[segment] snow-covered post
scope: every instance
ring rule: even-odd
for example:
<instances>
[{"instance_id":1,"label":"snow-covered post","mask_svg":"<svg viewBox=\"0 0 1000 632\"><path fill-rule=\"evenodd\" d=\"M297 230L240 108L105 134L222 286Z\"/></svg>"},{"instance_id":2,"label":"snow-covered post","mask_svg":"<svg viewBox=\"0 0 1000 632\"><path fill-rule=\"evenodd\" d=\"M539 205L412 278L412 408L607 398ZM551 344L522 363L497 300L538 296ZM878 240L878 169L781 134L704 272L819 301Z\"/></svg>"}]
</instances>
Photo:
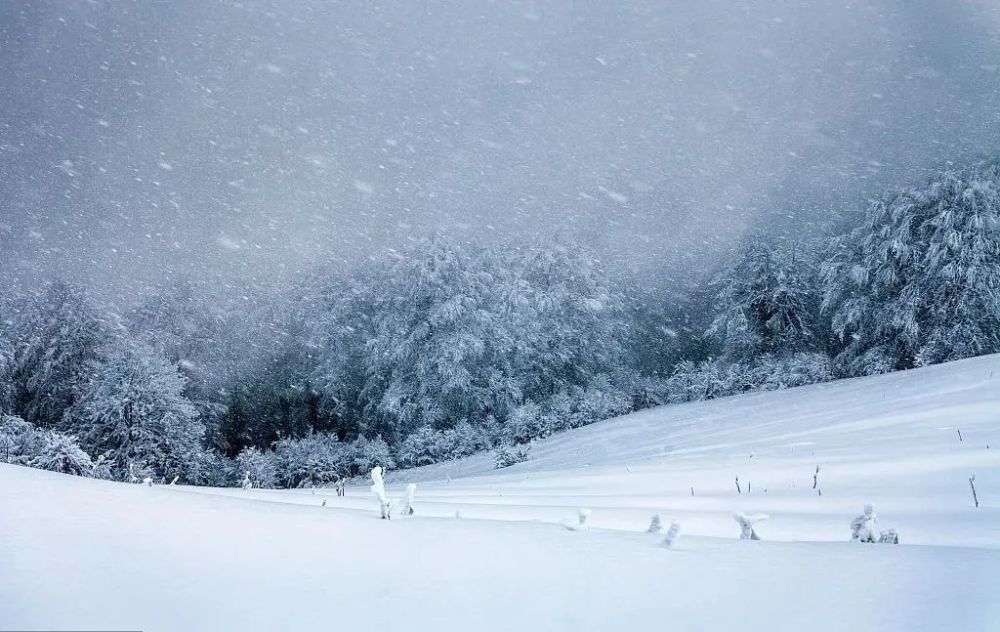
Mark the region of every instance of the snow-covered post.
<instances>
[{"instance_id":1,"label":"snow-covered post","mask_svg":"<svg viewBox=\"0 0 1000 632\"><path fill-rule=\"evenodd\" d=\"M969 479L970 486L974 500L975 507L978 508L979 504L975 486L974 487L975 475L972 475Z\"/></svg>"},{"instance_id":2,"label":"snow-covered post","mask_svg":"<svg viewBox=\"0 0 1000 632\"><path fill-rule=\"evenodd\" d=\"M869 503L864 506L864 512L852 520L851 525L852 534L851 541L874 543L876 540L875 532L876 516L873 505Z\"/></svg>"},{"instance_id":3,"label":"snow-covered post","mask_svg":"<svg viewBox=\"0 0 1000 632\"><path fill-rule=\"evenodd\" d=\"M406 488L406 495L403 513L405 515L413 515L415 512L413 506L415 490L417 486L413 483L409 483Z\"/></svg>"},{"instance_id":4,"label":"snow-covered post","mask_svg":"<svg viewBox=\"0 0 1000 632\"><path fill-rule=\"evenodd\" d=\"M383 468L380 466L375 466L372 470L370 474L373 483L370 488L372 492L376 497L378 501L380 510L380 515L381 519L391 519L390 513L391 505L386 495L384 481Z\"/></svg>"},{"instance_id":5,"label":"snow-covered post","mask_svg":"<svg viewBox=\"0 0 1000 632\"><path fill-rule=\"evenodd\" d=\"M647 533L660 533L662 530L662 524L661 519L659 514L654 514L651 519L650 525L647 530Z\"/></svg>"},{"instance_id":6,"label":"snow-covered post","mask_svg":"<svg viewBox=\"0 0 1000 632\"><path fill-rule=\"evenodd\" d=\"M677 540L680 530L680 524L676 521L671 521L670 525L668 529L664 543L665 547L672 547Z\"/></svg>"},{"instance_id":7,"label":"snow-covered post","mask_svg":"<svg viewBox=\"0 0 1000 632\"><path fill-rule=\"evenodd\" d=\"M734 518L741 527L740 540L760 540L753 527L754 523L768 519L768 516L764 514L747 515L741 512L734 514Z\"/></svg>"}]
</instances>

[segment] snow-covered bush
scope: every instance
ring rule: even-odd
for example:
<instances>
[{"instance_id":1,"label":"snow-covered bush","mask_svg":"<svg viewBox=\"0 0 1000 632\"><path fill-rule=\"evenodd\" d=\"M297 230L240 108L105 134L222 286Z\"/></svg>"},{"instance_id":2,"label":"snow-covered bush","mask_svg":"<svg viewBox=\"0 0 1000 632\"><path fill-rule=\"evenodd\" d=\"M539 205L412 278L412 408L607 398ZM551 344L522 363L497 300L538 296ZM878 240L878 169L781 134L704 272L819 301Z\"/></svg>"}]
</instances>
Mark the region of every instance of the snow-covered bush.
<instances>
[{"instance_id":1,"label":"snow-covered bush","mask_svg":"<svg viewBox=\"0 0 1000 632\"><path fill-rule=\"evenodd\" d=\"M876 524L877 520L873 504L865 504L863 513L852 520L851 525L851 540L853 541L869 543L876 542L877 538Z\"/></svg>"},{"instance_id":2,"label":"snow-covered bush","mask_svg":"<svg viewBox=\"0 0 1000 632\"><path fill-rule=\"evenodd\" d=\"M733 515L735 520L739 525L741 530L740 537L741 540L760 540L754 528L755 523L768 519L768 516L764 514L758 514L748 515L742 512L739 512Z\"/></svg>"},{"instance_id":3,"label":"snow-covered bush","mask_svg":"<svg viewBox=\"0 0 1000 632\"><path fill-rule=\"evenodd\" d=\"M37 429L19 417L11 415L0 415L0 462L10 463L73 475L86 476L100 475L103 470L82 450L74 437L55 431Z\"/></svg>"},{"instance_id":4,"label":"snow-covered bush","mask_svg":"<svg viewBox=\"0 0 1000 632\"><path fill-rule=\"evenodd\" d=\"M80 447L74 437L54 431L40 431L38 435L38 445L37 450L25 463L31 467L57 472L82 476L89 476L93 474L95 465L91 459Z\"/></svg>"},{"instance_id":5,"label":"snow-covered bush","mask_svg":"<svg viewBox=\"0 0 1000 632\"><path fill-rule=\"evenodd\" d=\"M16 415L0 414L0 458L4 463L25 464L22 459L34 449L34 443L37 439L33 426Z\"/></svg>"},{"instance_id":6,"label":"snow-covered bush","mask_svg":"<svg viewBox=\"0 0 1000 632\"><path fill-rule=\"evenodd\" d=\"M382 438L368 439L362 436L350 445L351 463L351 475L358 475L371 470L376 466L382 466L386 468L396 467L390 449Z\"/></svg>"},{"instance_id":7,"label":"snow-covered bush","mask_svg":"<svg viewBox=\"0 0 1000 632\"><path fill-rule=\"evenodd\" d=\"M506 440L516 445L529 443L533 439L548 436L551 432L547 417L543 415L541 407L533 402L527 402L512 410L504 426L504 436Z\"/></svg>"},{"instance_id":8,"label":"snow-covered bush","mask_svg":"<svg viewBox=\"0 0 1000 632\"><path fill-rule=\"evenodd\" d=\"M251 488L271 488L275 486L277 479L277 472L273 453L264 452L252 447L247 447L236 458L234 463L236 471L242 473L241 481L248 477Z\"/></svg>"},{"instance_id":9,"label":"snow-covered bush","mask_svg":"<svg viewBox=\"0 0 1000 632\"><path fill-rule=\"evenodd\" d=\"M667 381L668 399L673 403L707 400L750 392L775 390L829 381L834 378L830 359L825 354L804 352L785 356L766 355L752 362L729 362L722 360L710 360L697 364L687 361L679 363L673 374Z\"/></svg>"},{"instance_id":10,"label":"snow-covered bush","mask_svg":"<svg viewBox=\"0 0 1000 632\"><path fill-rule=\"evenodd\" d=\"M464 457L488 449L492 444L487 430L474 427L463 419L455 428L439 431L426 426L419 429L404 440L396 452L396 460L401 467L416 467Z\"/></svg>"},{"instance_id":11,"label":"snow-covered bush","mask_svg":"<svg viewBox=\"0 0 1000 632\"><path fill-rule=\"evenodd\" d=\"M495 469L501 469L529 460L528 447L521 448L511 446L507 444L500 444L494 451L494 465Z\"/></svg>"},{"instance_id":12,"label":"snow-covered bush","mask_svg":"<svg viewBox=\"0 0 1000 632\"><path fill-rule=\"evenodd\" d=\"M280 486L289 488L307 486L316 487L337 481L351 473L351 457L346 446L338 441L335 435L319 433L314 433L302 438L281 440L275 445L274 458L277 475L277 482Z\"/></svg>"}]
</instances>

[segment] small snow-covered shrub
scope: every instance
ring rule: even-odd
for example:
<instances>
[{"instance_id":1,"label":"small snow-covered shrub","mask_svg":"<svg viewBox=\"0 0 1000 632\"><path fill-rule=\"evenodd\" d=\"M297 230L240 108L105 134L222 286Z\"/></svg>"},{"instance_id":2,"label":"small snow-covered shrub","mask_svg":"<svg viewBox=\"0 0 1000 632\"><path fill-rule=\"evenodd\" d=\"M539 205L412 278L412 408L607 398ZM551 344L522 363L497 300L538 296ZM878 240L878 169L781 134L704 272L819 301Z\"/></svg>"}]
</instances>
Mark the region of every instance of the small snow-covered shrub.
<instances>
[{"instance_id":1,"label":"small snow-covered shrub","mask_svg":"<svg viewBox=\"0 0 1000 632\"><path fill-rule=\"evenodd\" d=\"M299 439L285 439L275 444L275 461L278 483L281 487L321 486L337 481L350 473L350 466L346 447L340 443L334 434L314 433Z\"/></svg>"},{"instance_id":2,"label":"small snow-covered shrub","mask_svg":"<svg viewBox=\"0 0 1000 632\"><path fill-rule=\"evenodd\" d=\"M244 473L236 471L233 461L212 450L201 450L196 455L191 469L190 482L196 485L222 487L233 486L243 479Z\"/></svg>"},{"instance_id":3,"label":"small snow-covered shrub","mask_svg":"<svg viewBox=\"0 0 1000 632\"><path fill-rule=\"evenodd\" d=\"M740 540L761 540L754 529L754 524L761 521L769 519L766 514L758 514L748 515L741 512L734 514L734 518L741 528Z\"/></svg>"},{"instance_id":4,"label":"small snow-covered shrub","mask_svg":"<svg viewBox=\"0 0 1000 632\"><path fill-rule=\"evenodd\" d=\"M752 389L768 391L826 382L834 379L831 361L829 357L821 353L799 353L786 357L766 356L762 358L756 370L756 379Z\"/></svg>"},{"instance_id":5,"label":"small snow-covered shrub","mask_svg":"<svg viewBox=\"0 0 1000 632\"><path fill-rule=\"evenodd\" d=\"M863 513L852 520L851 525L851 541L870 543L877 541L875 529L877 520L873 504L865 504Z\"/></svg>"},{"instance_id":6,"label":"small snow-covered shrub","mask_svg":"<svg viewBox=\"0 0 1000 632\"><path fill-rule=\"evenodd\" d=\"M362 436L354 442L350 444L351 462L351 475L358 475L370 471L376 466L380 465L387 468L391 468L395 466L390 449L384 440L380 436L370 440Z\"/></svg>"},{"instance_id":7,"label":"small snow-covered shrub","mask_svg":"<svg viewBox=\"0 0 1000 632\"><path fill-rule=\"evenodd\" d=\"M766 355L754 362L727 362L723 360L707 360L698 364L688 361L680 362L666 382L667 398L672 403L707 400L750 392L775 390L831 381L834 377L832 363L826 354L802 352L785 356Z\"/></svg>"},{"instance_id":8,"label":"small snow-covered shrub","mask_svg":"<svg viewBox=\"0 0 1000 632\"><path fill-rule=\"evenodd\" d=\"M502 469L521 462L527 461L529 457L528 452L528 448L516 448L505 444L501 444L494 450L494 465L495 469Z\"/></svg>"},{"instance_id":9,"label":"small snow-covered shrub","mask_svg":"<svg viewBox=\"0 0 1000 632\"><path fill-rule=\"evenodd\" d=\"M547 419L542 413L542 408L535 403L530 401L515 408L506 421L504 434L506 439L516 445L525 444L536 438L541 438L551 434L551 427L546 423Z\"/></svg>"},{"instance_id":10,"label":"small snow-covered shrub","mask_svg":"<svg viewBox=\"0 0 1000 632\"><path fill-rule=\"evenodd\" d=\"M247 447L235 458L235 466L238 472L242 472L244 476L249 479L250 486L256 488L270 488L276 486L277 474L273 454L261 451L252 447Z\"/></svg>"},{"instance_id":11,"label":"small snow-covered shrub","mask_svg":"<svg viewBox=\"0 0 1000 632\"><path fill-rule=\"evenodd\" d=\"M103 471L103 466L100 470L88 455L80 447L75 437L54 431L37 429L19 417L11 415L0 415L0 462L4 462L57 472L82 476L93 476Z\"/></svg>"},{"instance_id":12,"label":"small snow-covered shrub","mask_svg":"<svg viewBox=\"0 0 1000 632\"><path fill-rule=\"evenodd\" d=\"M396 460L402 468L415 467L456 459L489 449L491 443L488 433L485 429L475 428L465 420L451 429L439 431L427 426L420 428L404 440L396 452Z\"/></svg>"},{"instance_id":13,"label":"small snow-covered shrub","mask_svg":"<svg viewBox=\"0 0 1000 632\"><path fill-rule=\"evenodd\" d=\"M30 453L36 438L33 426L16 415L0 414L0 462L19 464L26 464L21 459Z\"/></svg>"},{"instance_id":14,"label":"small snow-covered shrub","mask_svg":"<svg viewBox=\"0 0 1000 632\"><path fill-rule=\"evenodd\" d=\"M578 412L575 426L581 426L628 413L632 410L632 398L630 394L615 384L609 376L603 374L595 377L593 381L583 391L577 405Z\"/></svg>"},{"instance_id":15,"label":"small snow-covered shrub","mask_svg":"<svg viewBox=\"0 0 1000 632\"><path fill-rule=\"evenodd\" d=\"M94 464L90 457L80 448L75 437L54 431L40 431L38 435L37 451L27 461L27 465L40 469L81 476L90 476L94 470Z\"/></svg>"}]
</instances>

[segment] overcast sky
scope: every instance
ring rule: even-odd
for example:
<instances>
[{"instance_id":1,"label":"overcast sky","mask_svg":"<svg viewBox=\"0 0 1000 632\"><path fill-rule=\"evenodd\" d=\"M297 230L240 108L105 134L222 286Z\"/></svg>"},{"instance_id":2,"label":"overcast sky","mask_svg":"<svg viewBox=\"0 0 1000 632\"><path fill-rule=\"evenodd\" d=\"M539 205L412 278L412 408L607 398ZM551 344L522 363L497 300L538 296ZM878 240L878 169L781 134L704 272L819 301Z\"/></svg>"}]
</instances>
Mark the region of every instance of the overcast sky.
<instances>
[{"instance_id":1,"label":"overcast sky","mask_svg":"<svg viewBox=\"0 0 1000 632\"><path fill-rule=\"evenodd\" d=\"M56 274L126 294L145 283L186 276L220 286L293 276L322 260L355 262L436 230L479 238L550 235L586 242L611 261L668 278L701 269L747 230L810 235L890 184L920 182L929 167L994 154L1000 149L1000 4L992 0L868 0L828 2L705 0L483 2L478 0L377 2L152 0L23 2L2 0L0 9L0 276L28 283Z\"/></svg>"}]
</instances>

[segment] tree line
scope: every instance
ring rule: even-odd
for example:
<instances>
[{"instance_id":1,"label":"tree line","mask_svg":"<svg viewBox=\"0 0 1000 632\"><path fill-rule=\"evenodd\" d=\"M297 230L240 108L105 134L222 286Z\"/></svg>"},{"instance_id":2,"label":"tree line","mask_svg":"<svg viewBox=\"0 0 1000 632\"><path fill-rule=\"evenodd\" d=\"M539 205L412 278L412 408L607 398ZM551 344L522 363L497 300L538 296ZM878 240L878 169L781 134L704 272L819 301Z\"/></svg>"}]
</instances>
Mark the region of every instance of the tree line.
<instances>
[{"instance_id":1,"label":"tree line","mask_svg":"<svg viewBox=\"0 0 1000 632\"><path fill-rule=\"evenodd\" d=\"M367 471L376 464L411 468L494 448L505 465L533 439L646 407L894 371L1000 351L1000 167L993 162L940 172L923 186L893 189L871 204L861 221L846 234L796 241L749 238L710 283L658 293L611 272L587 249L561 243L471 244L437 236L341 273L322 268L293 287L252 302L248 309L222 308L187 283L167 288L122 311L101 306L82 289L61 281L0 298L0 460L125 481L148 477L198 484L232 485L250 475L256 485L318 485Z\"/></svg>"}]
</instances>

